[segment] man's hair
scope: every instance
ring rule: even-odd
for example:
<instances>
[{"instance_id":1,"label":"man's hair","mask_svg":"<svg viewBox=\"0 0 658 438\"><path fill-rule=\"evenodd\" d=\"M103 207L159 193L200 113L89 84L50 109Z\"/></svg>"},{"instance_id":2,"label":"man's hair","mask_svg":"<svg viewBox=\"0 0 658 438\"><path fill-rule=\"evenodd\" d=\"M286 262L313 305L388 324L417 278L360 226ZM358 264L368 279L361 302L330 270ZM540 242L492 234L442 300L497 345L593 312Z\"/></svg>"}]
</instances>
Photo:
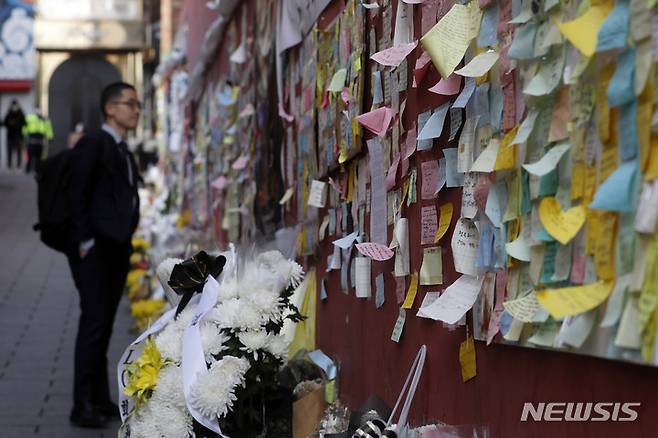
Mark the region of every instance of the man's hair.
<instances>
[{"instance_id":1,"label":"man's hair","mask_svg":"<svg viewBox=\"0 0 658 438\"><path fill-rule=\"evenodd\" d=\"M111 101L120 97L123 90L128 89L135 91L135 87L133 85L123 82L116 82L106 86L103 90L101 94L101 111L104 118L107 116L105 109L106 104Z\"/></svg>"}]
</instances>

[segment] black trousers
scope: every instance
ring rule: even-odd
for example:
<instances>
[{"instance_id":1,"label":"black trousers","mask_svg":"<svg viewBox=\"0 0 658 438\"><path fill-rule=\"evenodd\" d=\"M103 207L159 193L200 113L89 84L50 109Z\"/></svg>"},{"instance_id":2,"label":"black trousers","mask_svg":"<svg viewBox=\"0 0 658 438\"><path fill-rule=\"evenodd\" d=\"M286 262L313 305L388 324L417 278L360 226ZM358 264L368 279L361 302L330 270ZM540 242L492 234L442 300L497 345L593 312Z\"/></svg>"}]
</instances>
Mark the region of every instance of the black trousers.
<instances>
[{"instance_id":1,"label":"black trousers","mask_svg":"<svg viewBox=\"0 0 658 438\"><path fill-rule=\"evenodd\" d=\"M87 402L98 403L110 400L107 352L117 309L123 290L129 267L129 258L132 250L129 242L125 244L118 244L107 240L96 238L95 244L85 257L81 259L77 248L69 250L68 259L76 287L79 293L81 312L75 346L74 375L74 403Z\"/></svg>"},{"instance_id":2,"label":"black trousers","mask_svg":"<svg viewBox=\"0 0 658 438\"><path fill-rule=\"evenodd\" d=\"M11 138L7 137L7 162L8 168L12 168L12 164L14 153L17 158L17 168L20 168L22 165L22 140L19 138Z\"/></svg>"},{"instance_id":3,"label":"black trousers","mask_svg":"<svg viewBox=\"0 0 658 438\"><path fill-rule=\"evenodd\" d=\"M39 169L41 161L41 157L43 148L43 144L36 144L32 143L27 145L28 159L26 167L26 172L35 171Z\"/></svg>"}]
</instances>

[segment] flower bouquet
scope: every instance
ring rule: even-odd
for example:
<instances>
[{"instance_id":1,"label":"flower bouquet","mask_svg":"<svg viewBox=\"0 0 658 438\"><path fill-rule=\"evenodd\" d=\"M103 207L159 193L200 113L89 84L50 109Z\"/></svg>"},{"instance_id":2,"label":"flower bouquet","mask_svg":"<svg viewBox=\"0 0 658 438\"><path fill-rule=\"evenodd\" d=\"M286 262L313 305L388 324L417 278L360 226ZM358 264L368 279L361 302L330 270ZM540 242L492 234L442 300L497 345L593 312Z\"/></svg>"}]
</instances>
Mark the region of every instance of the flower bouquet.
<instances>
[{"instance_id":1,"label":"flower bouquet","mask_svg":"<svg viewBox=\"0 0 658 438\"><path fill-rule=\"evenodd\" d=\"M279 385L278 372L286 361L293 325L304 318L290 300L304 276L301 266L284 258L277 250L239 258L233 252L214 257L201 252L186 261L167 259L158 268L158 276L165 286L168 302L177 307L165 314L126 350L118 368L119 386L124 398L121 403L123 424L120 436L137 438L168 437L177 438L215 436L234 437L289 436L291 395ZM201 365L195 369L193 352L199 350Z\"/></svg>"}]
</instances>

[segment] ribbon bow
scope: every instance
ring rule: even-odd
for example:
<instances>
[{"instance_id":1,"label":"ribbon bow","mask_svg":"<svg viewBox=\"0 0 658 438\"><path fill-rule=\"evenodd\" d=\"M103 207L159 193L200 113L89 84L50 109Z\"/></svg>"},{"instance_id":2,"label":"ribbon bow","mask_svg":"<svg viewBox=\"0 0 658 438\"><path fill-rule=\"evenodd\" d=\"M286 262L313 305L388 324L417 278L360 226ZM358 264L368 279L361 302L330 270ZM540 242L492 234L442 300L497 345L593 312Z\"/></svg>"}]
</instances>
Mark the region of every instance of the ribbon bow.
<instances>
[{"instance_id":1,"label":"ribbon bow","mask_svg":"<svg viewBox=\"0 0 658 438\"><path fill-rule=\"evenodd\" d=\"M202 292L208 275L212 275L215 279L220 275L226 262L226 258L222 256L213 257L209 255L204 251L200 251L195 255L175 265L171 273L168 284L178 295L182 295L175 314L175 319L182 312L194 294Z\"/></svg>"}]
</instances>

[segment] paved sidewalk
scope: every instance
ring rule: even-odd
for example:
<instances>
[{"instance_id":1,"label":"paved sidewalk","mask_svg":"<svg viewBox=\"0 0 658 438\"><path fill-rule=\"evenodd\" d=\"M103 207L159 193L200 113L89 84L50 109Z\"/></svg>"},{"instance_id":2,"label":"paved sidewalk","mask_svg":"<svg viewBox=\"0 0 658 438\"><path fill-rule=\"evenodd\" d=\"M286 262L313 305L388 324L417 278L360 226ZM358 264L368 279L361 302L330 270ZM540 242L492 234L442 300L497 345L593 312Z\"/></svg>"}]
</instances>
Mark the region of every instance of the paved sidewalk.
<instances>
[{"instance_id":1,"label":"paved sidewalk","mask_svg":"<svg viewBox=\"0 0 658 438\"><path fill-rule=\"evenodd\" d=\"M72 401L73 351L79 313L78 299L65 257L43 245L31 228L36 219L36 184L31 176L0 174L0 434L1 438L28 437L76 438L81 437L116 437L119 422L111 423L104 429L89 430L69 426L68 417ZM111 383L116 373L114 366L128 342L135 336L128 331L131 323L127 301L123 300L118 312L109 354ZM116 389L113 385L113 396L116 402Z\"/></svg>"}]
</instances>

